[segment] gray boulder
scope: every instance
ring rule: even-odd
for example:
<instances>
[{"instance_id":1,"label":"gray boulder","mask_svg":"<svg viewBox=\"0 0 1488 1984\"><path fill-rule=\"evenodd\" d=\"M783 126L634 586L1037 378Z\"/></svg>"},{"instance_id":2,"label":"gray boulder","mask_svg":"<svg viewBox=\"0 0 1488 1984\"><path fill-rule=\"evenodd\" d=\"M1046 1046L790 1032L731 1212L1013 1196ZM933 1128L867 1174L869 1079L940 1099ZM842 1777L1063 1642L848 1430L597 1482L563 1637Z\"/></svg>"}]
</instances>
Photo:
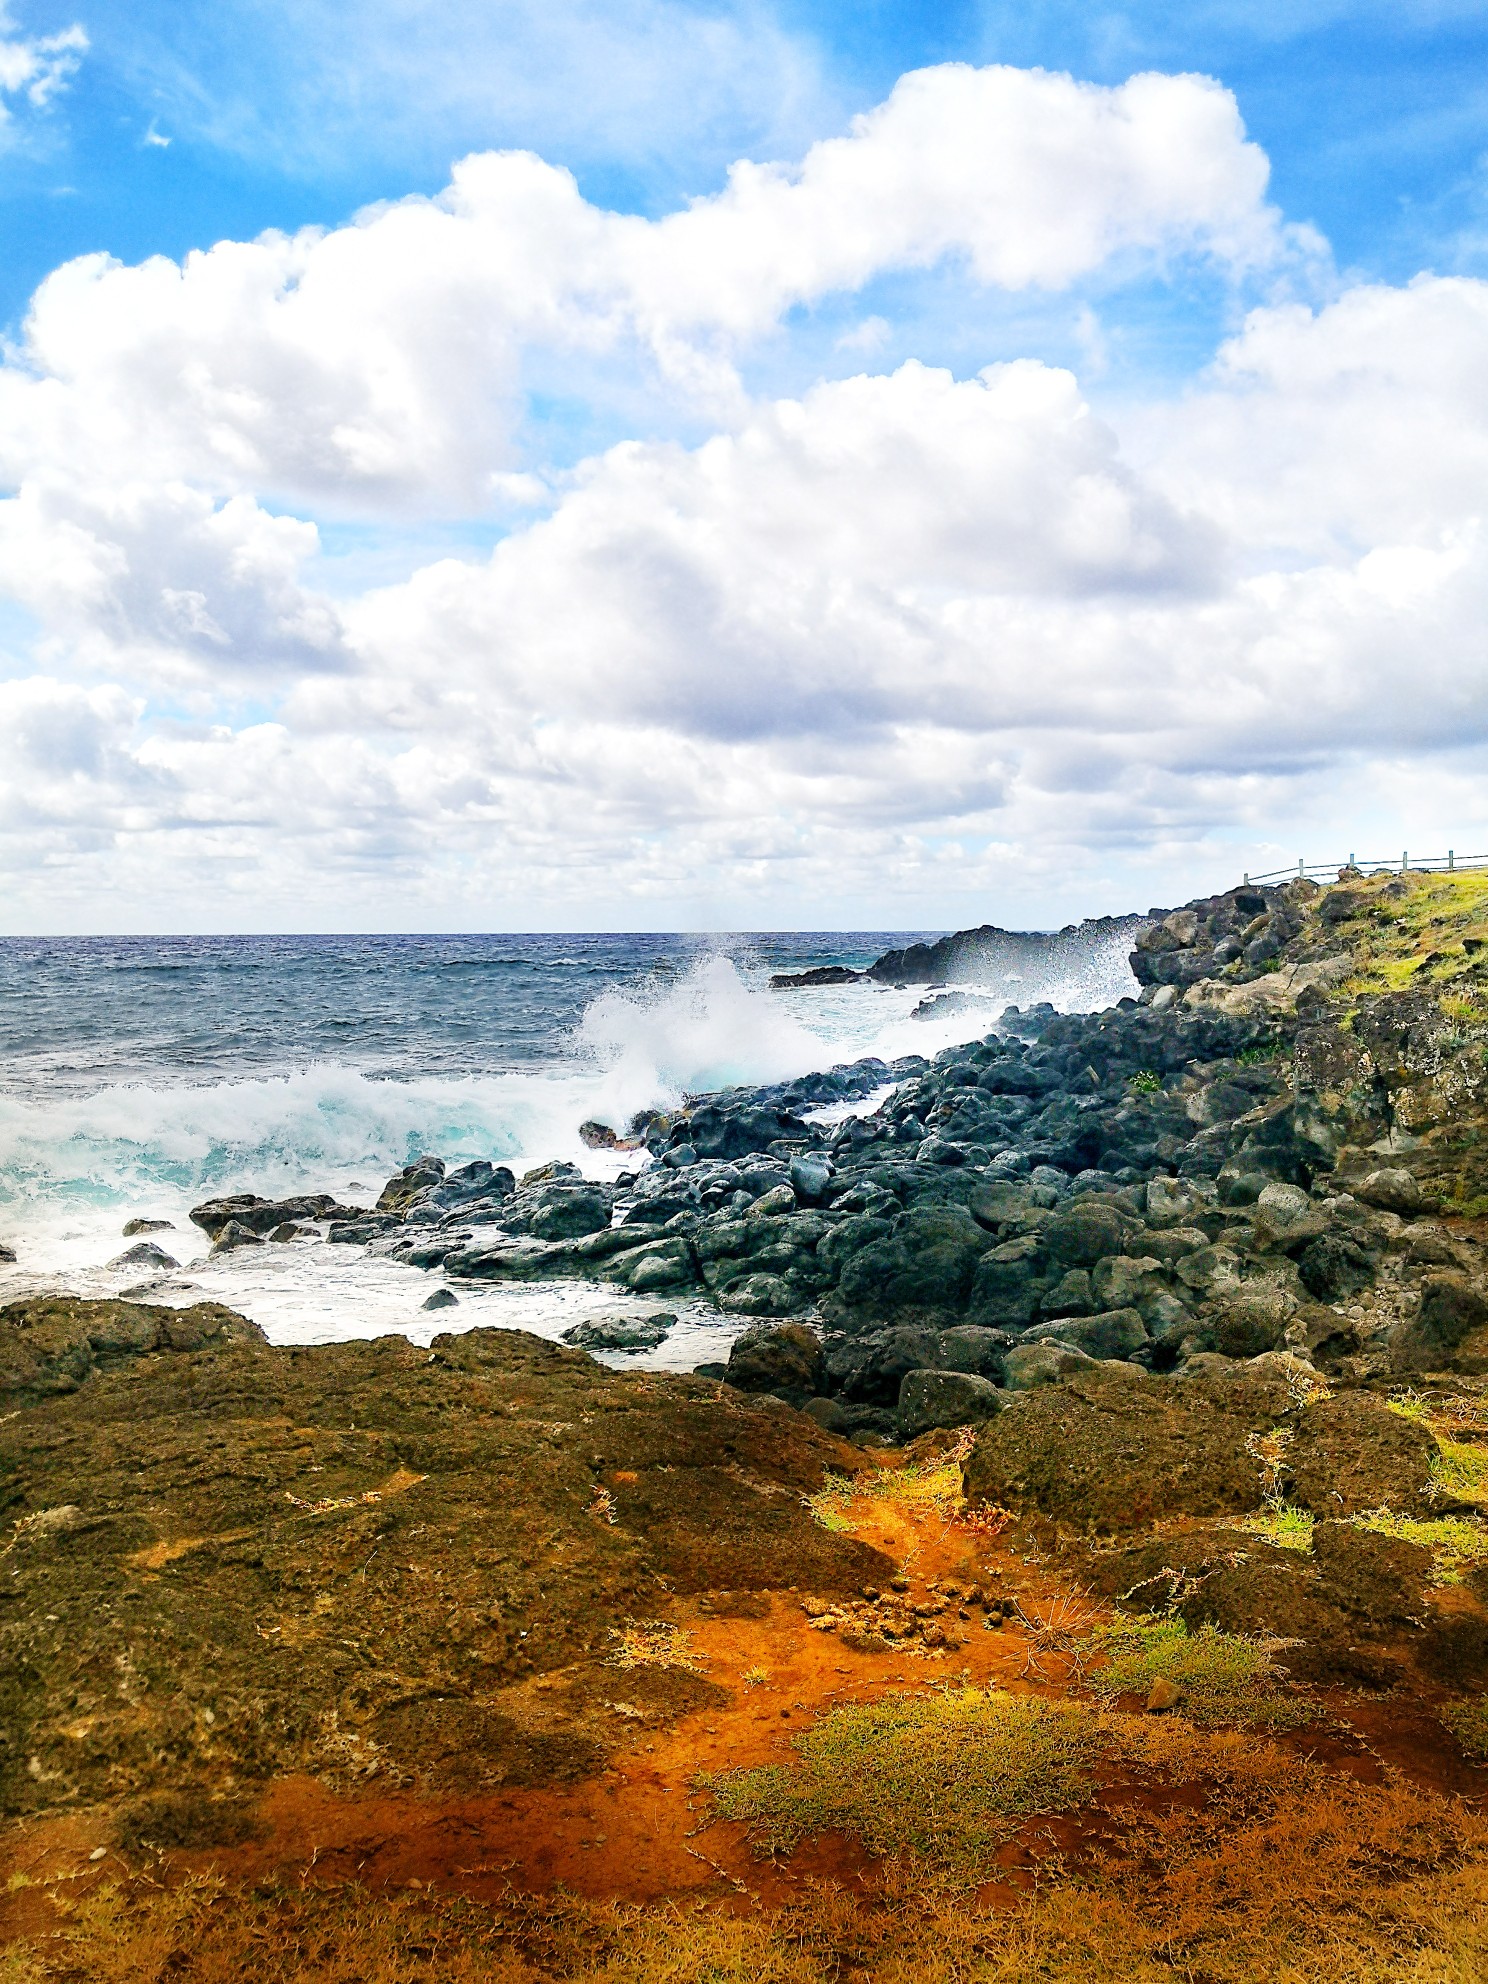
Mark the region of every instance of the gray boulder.
<instances>
[{"instance_id":1,"label":"gray boulder","mask_svg":"<svg viewBox=\"0 0 1488 1984\"><path fill-rule=\"evenodd\" d=\"M1040 1325L1032 1339L1073 1348L1096 1360L1125 1359L1148 1344L1149 1335L1140 1313L1135 1308L1123 1308L1086 1317L1073 1317Z\"/></svg>"},{"instance_id":2,"label":"gray boulder","mask_svg":"<svg viewBox=\"0 0 1488 1984\"><path fill-rule=\"evenodd\" d=\"M653 1315L591 1319L581 1322L563 1332L563 1341L581 1349L637 1352L655 1348L666 1339L677 1321L676 1314L658 1313Z\"/></svg>"},{"instance_id":3,"label":"gray boulder","mask_svg":"<svg viewBox=\"0 0 1488 1984\"><path fill-rule=\"evenodd\" d=\"M1001 1410L1003 1399L997 1387L986 1379L968 1372L941 1370L911 1370L903 1379L898 1397L898 1427L903 1438L911 1439L931 1430L981 1422Z\"/></svg>"},{"instance_id":4,"label":"gray boulder","mask_svg":"<svg viewBox=\"0 0 1488 1984\"><path fill-rule=\"evenodd\" d=\"M1017 1345L1007 1353L1004 1362L1003 1387L1009 1391L1025 1391L1060 1382L1069 1377L1098 1368L1098 1361L1077 1348L1056 1340L1037 1340Z\"/></svg>"},{"instance_id":5,"label":"gray boulder","mask_svg":"<svg viewBox=\"0 0 1488 1984\"><path fill-rule=\"evenodd\" d=\"M118 1255L108 1263L109 1270L154 1269L176 1269L180 1264L170 1254L154 1243L142 1241Z\"/></svg>"}]
</instances>

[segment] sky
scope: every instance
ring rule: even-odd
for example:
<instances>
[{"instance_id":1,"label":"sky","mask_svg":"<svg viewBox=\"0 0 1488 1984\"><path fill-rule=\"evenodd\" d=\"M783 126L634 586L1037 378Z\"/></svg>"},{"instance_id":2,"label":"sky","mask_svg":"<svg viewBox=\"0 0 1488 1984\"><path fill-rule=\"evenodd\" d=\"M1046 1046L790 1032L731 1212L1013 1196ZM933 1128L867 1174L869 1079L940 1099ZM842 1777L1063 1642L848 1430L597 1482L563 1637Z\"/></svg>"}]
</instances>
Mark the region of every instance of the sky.
<instances>
[{"instance_id":1,"label":"sky","mask_svg":"<svg viewBox=\"0 0 1488 1984\"><path fill-rule=\"evenodd\" d=\"M1488 0L1211 0L1105 8L1063 0L440 0L0 0L0 932L1039 926L1183 899L1292 862L1488 850Z\"/></svg>"}]
</instances>

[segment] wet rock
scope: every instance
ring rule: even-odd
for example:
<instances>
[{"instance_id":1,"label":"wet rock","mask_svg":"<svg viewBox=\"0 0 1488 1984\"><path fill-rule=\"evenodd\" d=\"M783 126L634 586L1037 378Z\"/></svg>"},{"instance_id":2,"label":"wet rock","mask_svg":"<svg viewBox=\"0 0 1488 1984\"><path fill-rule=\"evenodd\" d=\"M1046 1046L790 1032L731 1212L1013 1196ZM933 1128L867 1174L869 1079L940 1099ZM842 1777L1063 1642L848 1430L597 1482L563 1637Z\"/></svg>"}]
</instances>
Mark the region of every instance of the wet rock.
<instances>
[{"instance_id":1,"label":"wet rock","mask_svg":"<svg viewBox=\"0 0 1488 1984\"><path fill-rule=\"evenodd\" d=\"M158 1245L148 1242L140 1242L112 1259L108 1264L109 1270L152 1269L169 1270L178 1268L180 1263Z\"/></svg>"},{"instance_id":2,"label":"wet rock","mask_svg":"<svg viewBox=\"0 0 1488 1984\"><path fill-rule=\"evenodd\" d=\"M15 1263L17 1259L16 1251L4 1243L0 1243L0 1263L11 1264Z\"/></svg>"},{"instance_id":3,"label":"wet rock","mask_svg":"<svg viewBox=\"0 0 1488 1984\"><path fill-rule=\"evenodd\" d=\"M129 1219L122 1228L122 1237L129 1238L161 1231L174 1230L173 1222L167 1220L141 1217Z\"/></svg>"},{"instance_id":4,"label":"wet rock","mask_svg":"<svg viewBox=\"0 0 1488 1984\"><path fill-rule=\"evenodd\" d=\"M327 1241L333 1244L363 1245L398 1231L403 1223L395 1214L373 1214L357 1219L332 1221L327 1230Z\"/></svg>"},{"instance_id":5,"label":"wet rock","mask_svg":"<svg viewBox=\"0 0 1488 1984\"><path fill-rule=\"evenodd\" d=\"M784 1390L809 1393L818 1392L824 1369L822 1342L814 1332L799 1323L748 1329L731 1346L727 1369L727 1383L745 1392L772 1392Z\"/></svg>"},{"instance_id":6,"label":"wet rock","mask_svg":"<svg viewBox=\"0 0 1488 1984\"><path fill-rule=\"evenodd\" d=\"M943 1370L919 1370L906 1373L898 1395L898 1422L901 1435L908 1440L935 1429L972 1424L991 1417L1001 1409L1003 1401L999 1389L986 1379L966 1372Z\"/></svg>"},{"instance_id":7,"label":"wet rock","mask_svg":"<svg viewBox=\"0 0 1488 1984\"><path fill-rule=\"evenodd\" d=\"M213 1256L252 1246L263 1244L263 1236L249 1227L236 1220L229 1220L217 1230L210 1250Z\"/></svg>"},{"instance_id":8,"label":"wet rock","mask_svg":"<svg viewBox=\"0 0 1488 1984\"><path fill-rule=\"evenodd\" d=\"M311 1221L365 1217L365 1210L340 1206L331 1195L318 1194L273 1201L251 1194L237 1194L205 1202L192 1209L189 1217L193 1223L215 1240L230 1223L256 1237L264 1237L277 1226L290 1221Z\"/></svg>"},{"instance_id":9,"label":"wet rock","mask_svg":"<svg viewBox=\"0 0 1488 1984\"><path fill-rule=\"evenodd\" d=\"M378 1199L376 1210L384 1212L401 1213L425 1192L441 1184L447 1171L444 1161L432 1155L422 1155L388 1181Z\"/></svg>"},{"instance_id":10,"label":"wet rock","mask_svg":"<svg viewBox=\"0 0 1488 1984\"><path fill-rule=\"evenodd\" d=\"M612 1126L596 1120L590 1119L580 1123L578 1134L582 1143L589 1149L615 1149L620 1141L618 1134Z\"/></svg>"},{"instance_id":11,"label":"wet rock","mask_svg":"<svg viewBox=\"0 0 1488 1984\"><path fill-rule=\"evenodd\" d=\"M420 1306L423 1311L436 1311L458 1305L459 1298L450 1290L441 1288L430 1294Z\"/></svg>"},{"instance_id":12,"label":"wet rock","mask_svg":"<svg viewBox=\"0 0 1488 1984\"><path fill-rule=\"evenodd\" d=\"M655 1348L663 1342L676 1324L676 1315L660 1312L652 1315L590 1319L576 1324L563 1332L563 1342L585 1350L642 1351Z\"/></svg>"}]
</instances>

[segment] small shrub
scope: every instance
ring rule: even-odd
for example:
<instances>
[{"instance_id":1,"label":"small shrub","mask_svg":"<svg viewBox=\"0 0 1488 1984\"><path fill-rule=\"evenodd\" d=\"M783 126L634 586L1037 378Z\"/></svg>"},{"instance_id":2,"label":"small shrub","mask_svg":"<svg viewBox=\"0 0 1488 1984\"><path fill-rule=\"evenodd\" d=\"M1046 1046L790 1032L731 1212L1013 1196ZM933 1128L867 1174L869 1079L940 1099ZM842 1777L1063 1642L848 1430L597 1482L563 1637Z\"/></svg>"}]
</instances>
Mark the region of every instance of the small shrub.
<instances>
[{"instance_id":1,"label":"small shrub","mask_svg":"<svg viewBox=\"0 0 1488 1984\"><path fill-rule=\"evenodd\" d=\"M1465 1754L1475 1759L1488 1760L1488 1694L1474 1699L1451 1705L1442 1712L1441 1721L1456 1738Z\"/></svg>"},{"instance_id":2,"label":"small shrub","mask_svg":"<svg viewBox=\"0 0 1488 1984\"><path fill-rule=\"evenodd\" d=\"M944 1521L959 1520L964 1510L962 1463L976 1434L967 1427L948 1450L933 1459L878 1470L871 1476L849 1480L835 1477L805 1502L817 1521L830 1530L841 1533L854 1528L853 1505L885 1505L939 1515Z\"/></svg>"},{"instance_id":3,"label":"small shrub","mask_svg":"<svg viewBox=\"0 0 1488 1984\"><path fill-rule=\"evenodd\" d=\"M1127 1085L1129 1092L1135 1095L1161 1094L1163 1085L1160 1075L1151 1069L1146 1069L1133 1074L1129 1079Z\"/></svg>"}]
</instances>

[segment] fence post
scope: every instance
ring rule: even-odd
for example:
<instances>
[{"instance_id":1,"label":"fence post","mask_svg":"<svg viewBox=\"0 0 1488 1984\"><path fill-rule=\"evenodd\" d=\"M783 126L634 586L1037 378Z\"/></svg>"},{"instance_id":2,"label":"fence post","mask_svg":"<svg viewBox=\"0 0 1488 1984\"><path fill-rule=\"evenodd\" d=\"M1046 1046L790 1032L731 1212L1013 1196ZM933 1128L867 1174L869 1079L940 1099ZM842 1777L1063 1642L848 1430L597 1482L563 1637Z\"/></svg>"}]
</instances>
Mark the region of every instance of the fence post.
<instances>
[{"instance_id":1,"label":"fence post","mask_svg":"<svg viewBox=\"0 0 1488 1984\"><path fill-rule=\"evenodd\" d=\"M1298 878L1301 879L1305 877L1305 866L1303 858L1299 857L1298 864Z\"/></svg>"},{"instance_id":2,"label":"fence post","mask_svg":"<svg viewBox=\"0 0 1488 1984\"><path fill-rule=\"evenodd\" d=\"M1448 872L1454 872L1455 866L1455 855L1454 850L1449 849L1447 861Z\"/></svg>"},{"instance_id":3,"label":"fence post","mask_svg":"<svg viewBox=\"0 0 1488 1984\"><path fill-rule=\"evenodd\" d=\"M1250 879L1247 870L1243 875L1243 886L1248 888Z\"/></svg>"}]
</instances>

